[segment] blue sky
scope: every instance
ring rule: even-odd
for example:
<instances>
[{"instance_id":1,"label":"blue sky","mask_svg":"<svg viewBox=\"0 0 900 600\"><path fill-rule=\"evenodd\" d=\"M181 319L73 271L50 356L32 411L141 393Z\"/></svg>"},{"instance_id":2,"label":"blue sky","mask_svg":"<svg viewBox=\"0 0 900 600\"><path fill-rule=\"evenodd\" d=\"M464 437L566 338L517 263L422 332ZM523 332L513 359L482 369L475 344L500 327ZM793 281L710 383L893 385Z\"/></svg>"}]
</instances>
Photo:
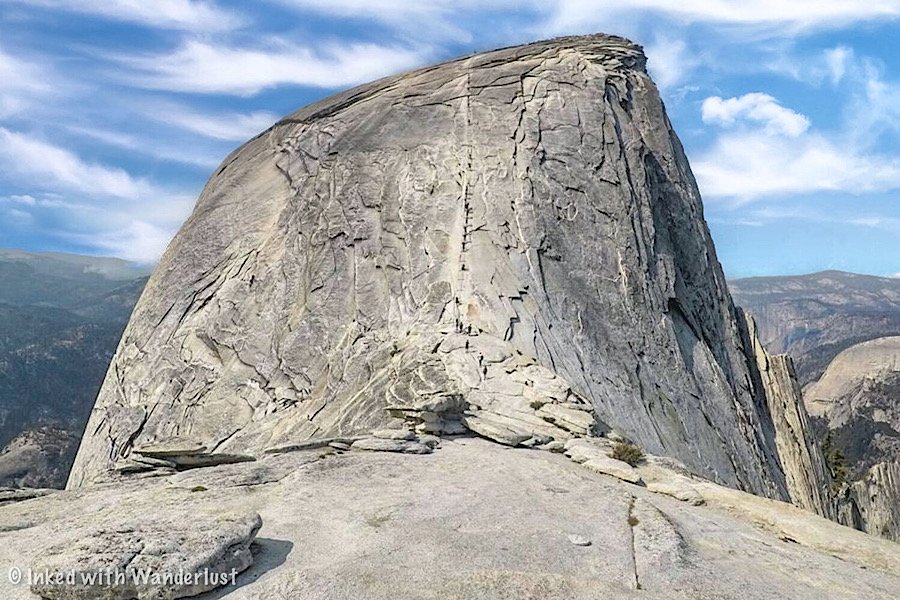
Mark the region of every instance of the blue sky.
<instances>
[{"instance_id":1,"label":"blue sky","mask_svg":"<svg viewBox=\"0 0 900 600\"><path fill-rule=\"evenodd\" d=\"M651 70L698 179L718 253L729 276L799 273L832 268L883 275L900 273L900 0L792 0L523 0L419 0L258 0L254 2L175 0L0 0L0 246L118 256L153 263L190 210L209 174L232 148L298 107L348 86L458 55L560 35L602 31L626 35L645 46Z\"/></svg>"}]
</instances>

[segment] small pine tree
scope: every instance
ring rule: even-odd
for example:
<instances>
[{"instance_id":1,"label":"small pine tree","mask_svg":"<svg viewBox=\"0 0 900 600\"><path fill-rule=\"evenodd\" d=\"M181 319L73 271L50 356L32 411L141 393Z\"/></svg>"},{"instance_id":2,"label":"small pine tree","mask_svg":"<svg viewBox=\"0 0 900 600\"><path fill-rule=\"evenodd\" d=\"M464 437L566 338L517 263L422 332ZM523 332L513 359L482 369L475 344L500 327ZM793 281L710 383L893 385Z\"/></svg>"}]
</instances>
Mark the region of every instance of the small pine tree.
<instances>
[{"instance_id":1,"label":"small pine tree","mask_svg":"<svg viewBox=\"0 0 900 600\"><path fill-rule=\"evenodd\" d=\"M834 441L832 432L830 430L826 435L822 448L823 453L827 467L832 477L832 491L837 492L847 482L849 471L844 454Z\"/></svg>"}]
</instances>

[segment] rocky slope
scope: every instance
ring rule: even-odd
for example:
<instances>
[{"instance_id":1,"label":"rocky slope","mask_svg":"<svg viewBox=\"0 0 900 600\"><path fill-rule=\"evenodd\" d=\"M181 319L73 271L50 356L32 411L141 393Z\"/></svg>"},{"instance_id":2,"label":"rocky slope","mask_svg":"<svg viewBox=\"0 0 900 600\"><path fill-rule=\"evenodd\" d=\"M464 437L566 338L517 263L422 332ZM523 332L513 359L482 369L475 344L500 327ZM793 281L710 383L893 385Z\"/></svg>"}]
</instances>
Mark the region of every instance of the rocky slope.
<instances>
[{"instance_id":1,"label":"rocky slope","mask_svg":"<svg viewBox=\"0 0 900 600\"><path fill-rule=\"evenodd\" d=\"M261 457L258 461L200 469L112 485L92 486L0 507L0 597L11 600L32 600L26 575L47 566L80 564L84 572L110 565L137 564L167 571L179 565L219 564L224 540L244 551L249 533L221 515L256 513L263 521L251 550L253 565L230 586L203 597L235 600L448 598L491 599L594 600L598 598L678 600L832 599L895 600L900 589L900 545L847 528L790 505L722 487L687 474L670 460L651 457L632 471L638 483L628 483L593 469L603 452L602 440L582 440L570 446L569 455L504 446L476 438L446 437L432 453L421 455L361 451L305 450ZM95 586L67 598L130 598L122 588ZM157 596L149 586L140 586L141 598L175 597L195 591L188 586L168 587L169 596ZM90 553L97 540L113 538L105 553ZM19 584L10 581L16 567L24 574ZM97 526L125 523L99 534Z\"/></svg>"},{"instance_id":2,"label":"rocky slope","mask_svg":"<svg viewBox=\"0 0 900 600\"><path fill-rule=\"evenodd\" d=\"M545 445L614 428L652 453L678 458L693 471L721 483L775 498L800 497L824 514L829 508L810 491L825 486L811 470L784 463L807 451L785 452L785 441L816 451L801 429L782 435L798 405L774 415L771 407L795 400L789 385L766 392L776 377L763 376L746 321L735 312L704 221L697 188L680 143L672 131L640 48L621 38L600 35L561 39L472 56L356 88L302 109L235 151L213 175L191 216L168 249L137 305L103 385L68 484L72 489L106 478L111 471L140 471L149 465L134 449L166 442L234 457L258 455L318 438L351 436L401 419L416 430L444 434L469 430L510 445Z\"/></svg>"},{"instance_id":3,"label":"rocky slope","mask_svg":"<svg viewBox=\"0 0 900 600\"><path fill-rule=\"evenodd\" d=\"M861 529L900 541L900 337L886 337L856 345L842 352L832 361L819 381L806 387L804 397L810 414L822 420L832 445L843 455L847 483L843 496L842 520Z\"/></svg>"},{"instance_id":4,"label":"rocky slope","mask_svg":"<svg viewBox=\"0 0 900 600\"><path fill-rule=\"evenodd\" d=\"M119 260L59 254L40 254L0 249L0 415L0 486L64 487L82 433L105 372L131 310L145 282L141 269Z\"/></svg>"},{"instance_id":5,"label":"rocky slope","mask_svg":"<svg viewBox=\"0 0 900 600\"><path fill-rule=\"evenodd\" d=\"M804 386L818 379L831 361L843 350L857 343L889 335L900 335L900 279L885 278L834 271L806 275L750 278L731 281L729 286L737 304L748 310L757 321L763 345L772 352L790 354L796 362L799 379Z\"/></svg>"},{"instance_id":6,"label":"rocky slope","mask_svg":"<svg viewBox=\"0 0 900 600\"><path fill-rule=\"evenodd\" d=\"M832 480L810 427L791 359L766 352L753 321L733 305L706 228L694 179L636 46L621 38L599 35L555 40L473 56L363 86L298 111L239 149L219 168L149 282L123 335L82 441L67 491L0 491L0 598L178 598L220 586L175 580L152 584L19 581L19 573L132 574L147 565L165 573L247 571L211 598L724 598L897 598L900 546L812 514L847 518L828 493Z\"/></svg>"}]
</instances>

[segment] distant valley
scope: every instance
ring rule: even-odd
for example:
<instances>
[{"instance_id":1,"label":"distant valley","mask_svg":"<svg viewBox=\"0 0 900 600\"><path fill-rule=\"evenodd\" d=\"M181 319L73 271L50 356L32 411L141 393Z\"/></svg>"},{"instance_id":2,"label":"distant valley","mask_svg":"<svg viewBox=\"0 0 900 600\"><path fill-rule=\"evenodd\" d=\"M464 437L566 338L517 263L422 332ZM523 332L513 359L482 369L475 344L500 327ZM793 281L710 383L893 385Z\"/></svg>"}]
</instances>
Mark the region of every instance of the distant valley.
<instances>
[{"instance_id":1,"label":"distant valley","mask_svg":"<svg viewBox=\"0 0 900 600\"><path fill-rule=\"evenodd\" d=\"M0 486L59 487L63 486L96 395L129 315L146 282L148 270L117 259L0 249L0 414Z\"/></svg>"},{"instance_id":2,"label":"distant valley","mask_svg":"<svg viewBox=\"0 0 900 600\"><path fill-rule=\"evenodd\" d=\"M855 344L883 336L900 335L900 279L878 277L837 271L794 276L760 277L734 280L728 283L735 303L748 311L758 323L760 339L770 352L790 354L794 360L799 380L803 386L817 380L837 354Z\"/></svg>"},{"instance_id":3,"label":"distant valley","mask_svg":"<svg viewBox=\"0 0 900 600\"><path fill-rule=\"evenodd\" d=\"M900 336L900 280L831 271L802 276L768 277L732 281L730 285L736 304L741 305L758 321L761 340L771 351L789 353L793 358L815 434L824 449L840 500L843 522L872 533L900 541Z\"/></svg>"}]
</instances>

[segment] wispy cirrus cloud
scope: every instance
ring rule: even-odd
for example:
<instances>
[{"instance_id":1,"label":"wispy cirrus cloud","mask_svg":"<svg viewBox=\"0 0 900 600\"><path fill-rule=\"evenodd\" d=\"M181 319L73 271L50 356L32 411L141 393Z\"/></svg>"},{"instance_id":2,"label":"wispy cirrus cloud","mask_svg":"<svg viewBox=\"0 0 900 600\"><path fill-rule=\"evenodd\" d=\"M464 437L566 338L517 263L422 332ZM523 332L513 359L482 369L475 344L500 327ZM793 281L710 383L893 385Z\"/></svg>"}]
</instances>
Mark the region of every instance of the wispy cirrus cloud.
<instances>
[{"instance_id":1,"label":"wispy cirrus cloud","mask_svg":"<svg viewBox=\"0 0 900 600\"><path fill-rule=\"evenodd\" d=\"M813 224L831 224L846 225L900 234L900 218L883 214L865 212L861 214L857 211L852 217L843 212L841 213L830 212L814 206L802 206L770 206L752 207L741 212L740 216L721 216L716 218L717 221L731 225L741 225L755 227L764 227L773 223L779 223L787 221L798 221Z\"/></svg>"},{"instance_id":2,"label":"wispy cirrus cloud","mask_svg":"<svg viewBox=\"0 0 900 600\"><path fill-rule=\"evenodd\" d=\"M687 44L684 40L664 35L659 35L644 49L648 59L648 68L656 83L660 89L667 91L684 82L691 71L697 67L700 61L689 49Z\"/></svg>"},{"instance_id":3,"label":"wispy cirrus cloud","mask_svg":"<svg viewBox=\"0 0 900 600\"><path fill-rule=\"evenodd\" d=\"M52 83L53 79L46 66L24 60L6 52L0 47L0 79L3 83L0 87L0 119L7 118L16 114L21 113L31 107L38 99L55 93Z\"/></svg>"},{"instance_id":4,"label":"wispy cirrus cloud","mask_svg":"<svg viewBox=\"0 0 900 600\"><path fill-rule=\"evenodd\" d=\"M67 125L65 131L79 138L99 143L105 146L127 150L130 156L140 156L154 160L188 166L206 171L215 168L229 151L231 146L217 148L218 144L203 144L194 138L190 144L180 143L178 139L172 139L171 136L158 133L148 135L146 129L140 135L91 126Z\"/></svg>"},{"instance_id":5,"label":"wispy cirrus cloud","mask_svg":"<svg viewBox=\"0 0 900 600\"><path fill-rule=\"evenodd\" d=\"M273 87L288 85L333 88L359 83L411 68L424 63L426 52L395 45L389 46L364 43L338 44L322 44L317 47L303 46L271 38L267 44L253 47L210 43L193 39L171 52L155 55L117 57L116 62L131 69L128 82L135 87L182 92L231 94L248 96Z\"/></svg>"},{"instance_id":6,"label":"wispy cirrus cloud","mask_svg":"<svg viewBox=\"0 0 900 600\"><path fill-rule=\"evenodd\" d=\"M220 113L210 112L201 112L171 103L155 105L148 113L152 119L213 139L228 141L244 141L263 131L278 121L279 116L269 111L253 111L249 113L225 112Z\"/></svg>"},{"instance_id":7,"label":"wispy cirrus cloud","mask_svg":"<svg viewBox=\"0 0 900 600\"><path fill-rule=\"evenodd\" d=\"M530 30L541 18L546 6L534 0L371 0L269 0L286 7L293 9L299 14L314 14L376 23L401 33L404 38L422 40L432 43L439 43L448 41L471 42L487 33L488 37L508 35L506 28ZM488 31L479 31L477 25L488 21L493 24Z\"/></svg>"},{"instance_id":8,"label":"wispy cirrus cloud","mask_svg":"<svg viewBox=\"0 0 900 600\"><path fill-rule=\"evenodd\" d=\"M126 174L80 161L79 165L90 167L86 176L97 175L107 178L94 186L72 181L68 176L68 165L61 167L58 163L48 171L40 170L51 180L45 185L34 185L35 193L14 195L0 199L0 225L39 231L45 236L84 248L91 248L97 253L111 255L142 263L151 263L158 259L180 224L188 215L195 198L193 191L181 193L153 186L148 183L136 181ZM4 135L0 134L0 160L6 161ZM55 188L62 190L60 194L42 194L36 190ZM68 154L64 160L71 165L73 156ZM95 194L109 194L105 199ZM20 169L21 174L28 169Z\"/></svg>"},{"instance_id":9,"label":"wispy cirrus cloud","mask_svg":"<svg viewBox=\"0 0 900 600\"><path fill-rule=\"evenodd\" d=\"M48 234L138 262L152 262L158 258L176 229L188 213L195 197L195 190L183 191L166 189L148 180L135 177L123 169L85 160L74 152L26 134L0 127L0 163L5 166L0 183L18 182L18 186L32 191L28 193L14 194L1 198L7 221L14 226L40 227Z\"/></svg>"},{"instance_id":10,"label":"wispy cirrus cloud","mask_svg":"<svg viewBox=\"0 0 900 600\"><path fill-rule=\"evenodd\" d=\"M73 152L25 134L0 127L0 157L7 171L26 181L41 182L37 185L55 191L60 190L122 198L135 198L153 193L153 188L147 181L135 178L121 168L111 167L85 161Z\"/></svg>"},{"instance_id":11,"label":"wispy cirrus cloud","mask_svg":"<svg viewBox=\"0 0 900 600\"><path fill-rule=\"evenodd\" d=\"M213 2L204 0L101 0L10 0L12 2L31 7L91 15L117 21L133 23L154 28L164 28L199 32L222 31L233 29L244 23L246 19L234 11L221 8Z\"/></svg>"},{"instance_id":12,"label":"wispy cirrus cloud","mask_svg":"<svg viewBox=\"0 0 900 600\"><path fill-rule=\"evenodd\" d=\"M145 220L130 218L124 214L118 214L116 218L107 220L106 227L89 233L79 232L60 232L60 237L80 245L92 247L104 254L143 264L153 263L164 251L173 236L172 226L161 226Z\"/></svg>"},{"instance_id":13,"label":"wispy cirrus cloud","mask_svg":"<svg viewBox=\"0 0 900 600\"><path fill-rule=\"evenodd\" d=\"M618 20L627 15L651 14L657 17L664 17L683 24L700 23L749 27L757 29L769 29L772 33L838 26L875 20L900 18L900 5L894 0L874 0L864 3L852 3L841 0L794 0L788 3L781 0L758 0L750 2L743 0L608 0L601 2L590 0L557 0L546 3L550 16L546 27L552 31L564 31L581 30Z\"/></svg>"}]
</instances>

